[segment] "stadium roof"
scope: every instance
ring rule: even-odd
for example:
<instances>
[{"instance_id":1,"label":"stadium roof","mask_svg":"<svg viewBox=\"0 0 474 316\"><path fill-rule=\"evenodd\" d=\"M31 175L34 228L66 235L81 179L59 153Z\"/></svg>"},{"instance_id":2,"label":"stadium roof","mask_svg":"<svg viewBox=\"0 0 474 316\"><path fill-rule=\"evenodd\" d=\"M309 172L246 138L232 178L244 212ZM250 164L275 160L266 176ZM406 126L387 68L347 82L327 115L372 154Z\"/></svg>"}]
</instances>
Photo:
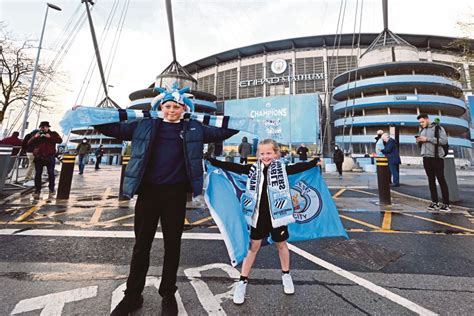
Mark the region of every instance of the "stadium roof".
<instances>
[{"instance_id":1,"label":"stadium roof","mask_svg":"<svg viewBox=\"0 0 474 316\"><path fill-rule=\"evenodd\" d=\"M184 66L185 69L192 73L218 64L223 63L237 59L267 53L293 49L326 47L333 48L336 35L331 35L323 35L303 37L266 42L242 47L233 49L206 57ZM420 48L427 48L445 50L449 50L455 52L460 51L453 47L447 47L459 38L429 35L397 34L397 36L414 46ZM376 38L381 34L378 33L362 33L360 36L360 42L362 47L366 47L373 43ZM352 46L353 34L342 34L340 40L340 47ZM474 50L474 40L470 39L471 50ZM356 35L355 42L356 44L358 39ZM339 35L337 39L339 42Z\"/></svg>"}]
</instances>

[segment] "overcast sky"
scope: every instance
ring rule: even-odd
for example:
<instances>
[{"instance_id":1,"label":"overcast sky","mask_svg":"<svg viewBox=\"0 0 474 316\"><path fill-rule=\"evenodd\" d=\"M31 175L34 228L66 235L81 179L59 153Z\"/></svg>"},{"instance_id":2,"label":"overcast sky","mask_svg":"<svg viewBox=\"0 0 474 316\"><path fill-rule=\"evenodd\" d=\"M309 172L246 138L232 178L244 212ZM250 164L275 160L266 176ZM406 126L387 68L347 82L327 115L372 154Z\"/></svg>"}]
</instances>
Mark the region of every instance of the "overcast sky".
<instances>
[{"instance_id":1,"label":"overcast sky","mask_svg":"<svg viewBox=\"0 0 474 316\"><path fill-rule=\"evenodd\" d=\"M178 61L183 65L216 53L243 46L269 41L288 38L336 33L340 1L266 0L173 0L175 33ZM108 82L112 86L109 95L122 106L128 106L128 95L132 92L147 87L172 60L164 0L131 0L118 48ZM472 1L466 0L445 1L441 0L391 0L389 4L389 28L396 33L427 34L445 36L466 36L455 23L467 20L469 14L473 14ZM60 88L56 89L54 100L50 105L54 108L53 113L41 117L57 124L64 111L75 103L93 55L93 49L89 26L85 23L59 68L66 75ZM39 39L47 1L37 0L0 0L0 18L17 39ZM62 8L61 12L49 10L41 58L41 62L46 63L56 55L55 44L63 42L66 25L76 14L85 12L85 7L80 0L47 0ZM382 26L382 0L348 0L344 16L343 33L353 33L356 8L356 3L363 3L361 33L381 32ZM103 34L105 24L113 7L116 3L116 13L101 52L103 63L107 64L115 31L126 0L96 0L92 14L98 38ZM100 86L97 69L81 104L94 106ZM36 122L36 116L29 121Z\"/></svg>"}]
</instances>

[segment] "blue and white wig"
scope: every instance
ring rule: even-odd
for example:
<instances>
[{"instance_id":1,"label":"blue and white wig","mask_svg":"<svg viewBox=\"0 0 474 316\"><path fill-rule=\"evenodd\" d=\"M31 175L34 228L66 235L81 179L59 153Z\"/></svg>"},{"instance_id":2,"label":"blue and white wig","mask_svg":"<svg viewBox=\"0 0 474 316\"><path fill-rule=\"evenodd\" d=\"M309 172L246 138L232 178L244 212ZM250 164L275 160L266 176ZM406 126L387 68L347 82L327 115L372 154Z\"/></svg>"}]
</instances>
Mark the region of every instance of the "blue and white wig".
<instances>
[{"instance_id":1,"label":"blue and white wig","mask_svg":"<svg viewBox=\"0 0 474 316\"><path fill-rule=\"evenodd\" d=\"M168 101L172 101L177 103L186 107L186 112L194 113L194 105L189 97L192 97L192 94L187 93L190 89L189 87L185 87L179 90L175 83L171 89L167 89L159 87L155 87L154 90L160 93L151 101L151 110L155 111L159 111L160 105Z\"/></svg>"}]
</instances>

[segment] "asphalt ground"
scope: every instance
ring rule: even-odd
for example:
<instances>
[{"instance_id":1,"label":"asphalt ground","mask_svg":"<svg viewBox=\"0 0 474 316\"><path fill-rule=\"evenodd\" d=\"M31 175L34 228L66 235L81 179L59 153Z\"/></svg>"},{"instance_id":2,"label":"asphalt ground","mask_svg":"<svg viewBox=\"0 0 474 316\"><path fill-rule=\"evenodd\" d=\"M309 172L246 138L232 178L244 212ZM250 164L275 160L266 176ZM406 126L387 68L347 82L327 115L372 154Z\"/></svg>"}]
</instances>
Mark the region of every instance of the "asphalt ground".
<instances>
[{"instance_id":1,"label":"asphalt ground","mask_svg":"<svg viewBox=\"0 0 474 316\"><path fill-rule=\"evenodd\" d=\"M342 183L328 175L327 180L350 239L330 238L295 243L291 245L291 270L297 292L289 297L283 293L277 251L272 245L262 248L254 265L244 306L237 306L232 303L232 287L241 267L231 268L225 246L215 225L206 208L190 208L187 212L178 283L179 290L180 314L197 315L269 314L274 315L311 314L392 314L397 315L414 314L471 315L474 310L474 212L460 208L448 214L426 212L424 202L395 197L392 207L377 206L377 197L368 185L366 189L347 176ZM43 196L37 202L28 194L18 195L0 204L0 277L2 284L0 295L0 314L43 315L107 315L120 298L126 281L133 243L133 206L136 200L118 201L118 186L119 168L105 167L97 172L87 170L83 177L75 175L69 201L60 201ZM144 294L146 304L135 315L150 315L159 313L161 299L157 293L163 256L163 244L159 230L152 249L149 276Z\"/></svg>"}]
</instances>

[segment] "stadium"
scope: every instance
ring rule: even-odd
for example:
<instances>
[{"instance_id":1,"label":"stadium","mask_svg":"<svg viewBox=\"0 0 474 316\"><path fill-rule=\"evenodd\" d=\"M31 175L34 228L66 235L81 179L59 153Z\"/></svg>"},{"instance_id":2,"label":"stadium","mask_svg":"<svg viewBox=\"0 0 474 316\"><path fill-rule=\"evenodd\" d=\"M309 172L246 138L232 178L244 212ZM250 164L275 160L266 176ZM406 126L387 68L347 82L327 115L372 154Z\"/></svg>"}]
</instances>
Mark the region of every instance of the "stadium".
<instances>
[{"instance_id":1,"label":"stadium","mask_svg":"<svg viewBox=\"0 0 474 316\"><path fill-rule=\"evenodd\" d=\"M405 162L415 163L419 152L413 136L418 132L416 117L418 113L428 113L434 118L438 117L447 131L450 145L455 151L456 158L466 161L472 161L472 110L467 103L474 83L474 63L463 60L462 52L452 45L458 38L427 35L403 34L397 35L385 28L381 34L362 34L322 35L267 42L234 49L203 58L184 66L185 70L197 81L197 90L209 95L215 95L217 113L229 113L228 107L236 108L241 103L243 107L259 99L265 102L269 98L285 96L289 103L294 95L317 94L321 101L316 112L320 123L314 139L319 140L309 144L314 150L329 153L335 143L356 156L373 153L375 132L379 129L399 134L400 151ZM300 145L301 139L292 139L288 141L294 146ZM468 45L474 48L474 41L470 40ZM303 106L297 111L306 111ZM291 124L299 123L291 119ZM138 102L132 98L132 103Z\"/></svg>"}]
</instances>

